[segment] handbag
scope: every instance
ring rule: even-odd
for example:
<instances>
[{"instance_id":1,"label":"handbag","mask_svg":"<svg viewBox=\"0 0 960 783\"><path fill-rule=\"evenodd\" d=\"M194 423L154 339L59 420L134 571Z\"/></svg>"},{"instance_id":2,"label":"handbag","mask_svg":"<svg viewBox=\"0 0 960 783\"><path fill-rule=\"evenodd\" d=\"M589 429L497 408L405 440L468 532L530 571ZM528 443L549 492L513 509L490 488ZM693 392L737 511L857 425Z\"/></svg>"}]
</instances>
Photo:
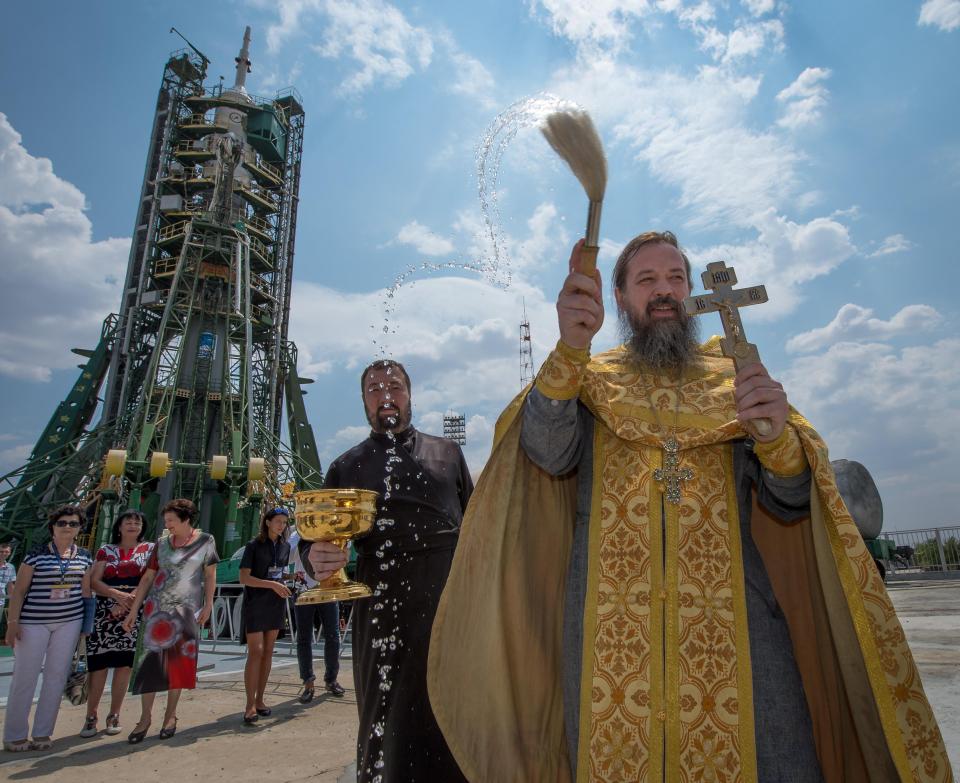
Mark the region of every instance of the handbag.
<instances>
[{"instance_id":1,"label":"handbag","mask_svg":"<svg viewBox=\"0 0 960 783\"><path fill-rule=\"evenodd\" d=\"M88 675L85 638L81 638L74 653L70 672L65 683L63 694L65 699L75 706L80 706L87 702L89 694L89 680Z\"/></svg>"}]
</instances>

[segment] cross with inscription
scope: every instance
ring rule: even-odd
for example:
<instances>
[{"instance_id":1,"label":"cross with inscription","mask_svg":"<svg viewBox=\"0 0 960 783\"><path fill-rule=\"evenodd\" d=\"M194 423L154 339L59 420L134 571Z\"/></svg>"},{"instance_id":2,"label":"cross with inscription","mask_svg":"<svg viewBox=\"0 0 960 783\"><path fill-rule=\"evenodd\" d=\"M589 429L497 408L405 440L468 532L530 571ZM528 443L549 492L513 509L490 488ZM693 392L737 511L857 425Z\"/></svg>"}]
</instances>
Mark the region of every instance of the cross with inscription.
<instances>
[{"instance_id":1,"label":"cross with inscription","mask_svg":"<svg viewBox=\"0 0 960 783\"><path fill-rule=\"evenodd\" d=\"M681 500L680 482L693 480L694 474L690 468L679 468L679 445L675 438L671 437L663 445L663 467L654 470L654 479L658 482L664 482L665 486L664 496L669 503L679 504Z\"/></svg>"},{"instance_id":2,"label":"cross with inscription","mask_svg":"<svg viewBox=\"0 0 960 783\"><path fill-rule=\"evenodd\" d=\"M761 362L756 345L747 340L739 312L740 307L767 302L768 298L764 285L759 285L741 289L733 289L737 282L735 270L721 261L709 263L701 277L705 288L713 293L687 297L682 303L687 315L699 315L715 311L719 312L725 335L720 342L723 355L732 358L737 371L749 364ZM753 421L757 434L766 435L772 430L768 419L757 419Z\"/></svg>"}]
</instances>

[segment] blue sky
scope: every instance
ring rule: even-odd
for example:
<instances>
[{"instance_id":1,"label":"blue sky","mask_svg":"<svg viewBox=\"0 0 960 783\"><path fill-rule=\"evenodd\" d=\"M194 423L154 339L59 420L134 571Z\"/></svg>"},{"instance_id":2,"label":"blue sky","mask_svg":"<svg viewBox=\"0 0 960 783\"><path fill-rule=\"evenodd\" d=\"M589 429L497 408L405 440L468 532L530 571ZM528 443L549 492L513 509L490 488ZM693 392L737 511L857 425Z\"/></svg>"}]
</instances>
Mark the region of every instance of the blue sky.
<instances>
[{"instance_id":1,"label":"blue sky","mask_svg":"<svg viewBox=\"0 0 960 783\"><path fill-rule=\"evenodd\" d=\"M832 456L863 461L879 481L888 530L957 523L960 500L960 342L956 336L960 279L955 228L960 194L960 0L916 0L894 3L757 0L549 0L395 4L380 0L241 0L203 4L172 1L161 5L126 2L17 4L7 9L0 37L0 383L0 470L20 463L73 379L73 346L93 347L102 317L117 308L156 93L166 55L182 43L167 31L173 24L211 59L210 78L230 77L245 24L253 26L251 91L265 95L293 83L302 94L307 113L291 330L301 352L301 372L316 379L306 402L325 464L365 434L356 374L381 349L406 362L413 378L415 421L435 433L448 409L468 416L468 459L476 472L486 459L496 415L519 388L519 320L525 302L538 366L557 338L554 299L585 216L584 193L534 129L521 129L502 157L498 193L507 289L466 271L417 272L399 288L384 345L384 290L412 264L489 261L492 252L478 203L475 152L495 116L521 98L545 91L578 102L591 112L607 147L610 172L602 231L601 265L606 275L621 244L646 228L673 229L699 265L722 258L735 266L742 284L766 283L771 302L744 314L748 333L794 403L829 440ZM615 344L615 321L610 307L595 350ZM704 333L720 329L710 315Z\"/></svg>"}]
</instances>

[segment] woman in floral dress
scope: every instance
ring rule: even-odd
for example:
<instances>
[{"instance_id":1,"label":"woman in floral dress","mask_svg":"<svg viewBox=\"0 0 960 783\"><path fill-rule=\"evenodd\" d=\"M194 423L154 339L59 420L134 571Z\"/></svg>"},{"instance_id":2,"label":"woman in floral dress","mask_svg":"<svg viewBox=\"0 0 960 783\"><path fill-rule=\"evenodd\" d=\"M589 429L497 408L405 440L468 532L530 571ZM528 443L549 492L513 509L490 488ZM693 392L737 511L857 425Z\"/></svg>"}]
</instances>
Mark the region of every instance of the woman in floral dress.
<instances>
[{"instance_id":1,"label":"woman in floral dress","mask_svg":"<svg viewBox=\"0 0 960 783\"><path fill-rule=\"evenodd\" d=\"M111 543L103 546L97 552L91 576L91 582L97 601L93 633L87 638L86 645L89 676L89 693L86 718L80 737L93 737L98 733L97 713L110 667L114 670L111 688L111 706L105 722L107 735L120 734L119 718L121 706L126 693L133 666L137 637L138 620L130 634L121 625L134 598L134 593L151 557L154 543L143 541L145 530L145 517L139 510L126 510L119 515L111 530Z\"/></svg>"},{"instance_id":2,"label":"woman in floral dress","mask_svg":"<svg viewBox=\"0 0 960 783\"><path fill-rule=\"evenodd\" d=\"M133 692L142 695L142 710L140 720L128 739L132 745L143 740L150 725L156 692L168 691L165 713L159 737L165 739L174 736L176 729L176 708L182 688L193 689L196 683L199 631L211 616L216 582L216 565L219 560L213 537L192 527L197 511L193 502L178 498L166 504L161 512L168 535L158 542L141 580L124 623L126 630L132 630L139 608L143 605L143 621L135 669Z\"/></svg>"}]
</instances>

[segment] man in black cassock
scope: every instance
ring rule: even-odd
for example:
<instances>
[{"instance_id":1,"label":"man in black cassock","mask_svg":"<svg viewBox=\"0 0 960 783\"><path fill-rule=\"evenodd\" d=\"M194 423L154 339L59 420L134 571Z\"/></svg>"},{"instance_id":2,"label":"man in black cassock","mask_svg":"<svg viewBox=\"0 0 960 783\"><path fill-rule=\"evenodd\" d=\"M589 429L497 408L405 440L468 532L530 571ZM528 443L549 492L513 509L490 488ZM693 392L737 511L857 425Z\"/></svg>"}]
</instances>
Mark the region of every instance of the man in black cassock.
<instances>
[{"instance_id":1,"label":"man in black cassock","mask_svg":"<svg viewBox=\"0 0 960 783\"><path fill-rule=\"evenodd\" d=\"M364 783L450 782L465 781L436 723L427 695L426 668L431 625L452 561L461 522L473 485L463 454L456 442L418 432L411 424L410 383L402 364L382 359L365 368L360 380L366 415L372 429L369 437L337 458L328 469L323 487L369 489L380 493L373 530L353 542L357 552L357 579L374 589L374 596L354 603L353 636L353 672L360 720L357 747L357 780ZM300 542L305 564L321 578L344 563L339 549L327 543Z\"/></svg>"}]
</instances>

